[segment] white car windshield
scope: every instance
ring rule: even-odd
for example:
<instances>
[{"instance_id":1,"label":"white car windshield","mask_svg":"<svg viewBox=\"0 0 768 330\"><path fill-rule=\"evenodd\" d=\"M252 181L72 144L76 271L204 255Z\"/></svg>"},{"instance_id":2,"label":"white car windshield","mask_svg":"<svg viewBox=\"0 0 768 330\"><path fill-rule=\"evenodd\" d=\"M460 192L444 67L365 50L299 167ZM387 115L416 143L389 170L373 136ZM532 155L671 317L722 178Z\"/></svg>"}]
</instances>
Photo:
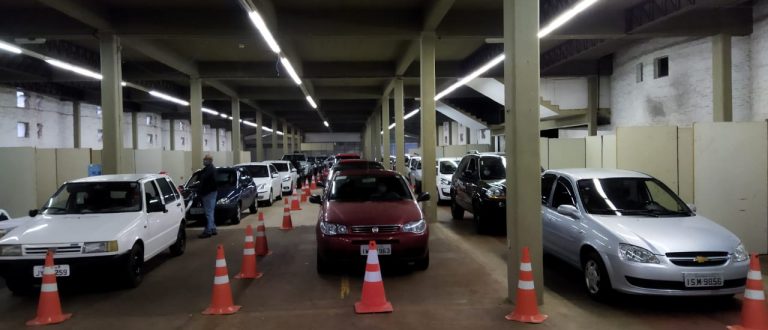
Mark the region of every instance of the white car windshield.
<instances>
[{"instance_id":1,"label":"white car windshield","mask_svg":"<svg viewBox=\"0 0 768 330\"><path fill-rule=\"evenodd\" d=\"M141 201L141 188L137 182L83 182L81 183L68 183L62 186L49 200L41 209L42 213L47 215L70 214L105 213L134 212L140 211L142 206Z\"/></svg>"},{"instance_id":2,"label":"white car windshield","mask_svg":"<svg viewBox=\"0 0 768 330\"><path fill-rule=\"evenodd\" d=\"M664 216L692 216L690 209L667 187L661 182L652 178L608 178L606 179L586 179L578 181L579 195L587 212L593 214L627 216L649 216L653 217Z\"/></svg>"}]
</instances>

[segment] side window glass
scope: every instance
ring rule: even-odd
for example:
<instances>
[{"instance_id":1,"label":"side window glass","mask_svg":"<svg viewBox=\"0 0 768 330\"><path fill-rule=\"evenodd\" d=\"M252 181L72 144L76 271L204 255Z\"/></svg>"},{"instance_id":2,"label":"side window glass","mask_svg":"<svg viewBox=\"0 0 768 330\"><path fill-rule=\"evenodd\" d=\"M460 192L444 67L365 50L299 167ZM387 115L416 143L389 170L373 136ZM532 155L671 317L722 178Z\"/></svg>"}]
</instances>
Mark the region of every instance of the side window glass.
<instances>
[{"instance_id":1,"label":"side window glass","mask_svg":"<svg viewBox=\"0 0 768 330\"><path fill-rule=\"evenodd\" d=\"M575 206L575 201L572 189L569 182L565 178L561 178L557 180L553 196L552 205L553 208L557 208L561 205L570 205Z\"/></svg>"},{"instance_id":2,"label":"side window glass","mask_svg":"<svg viewBox=\"0 0 768 330\"><path fill-rule=\"evenodd\" d=\"M463 175L463 174L466 169L469 160L470 159L466 157L462 159L457 169L457 171L459 175Z\"/></svg>"},{"instance_id":3,"label":"side window glass","mask_svg":"<svg viewBox=\"0 0 768 330\"><path fill-rule=\"evenodd\" d=\"M144 183L145 202L147 205L151 201L156 200L160 200L160 194L152 180Z\"/></svg>"},{"instance_id":4,"label":"side window glass","mask_svg":"<svg viewBox=\"0 0 768 330\"><path fill-rule=\"evenodd\" d=\"M542 205L548 204L551 192L552 192L552 186L555 181L556 177L554 174L547 174L542 177L541 181Z\"/></svg>"},{"instance_id":5,"label":"side window glass","mask_svg":"<svg viewBox=\"0 0 768 330\"><path fill-rule=\"evenodd\" d=\"M467 170L471 172L473 178L477 176L478 169L477 164L477 159L473 157L474 158L471 158L468 165Z\"/></svg>"},{"instance_id":6,"label":"side window glass","mask_svg":"<svg viewBox=\"0 0 768 330\"><path fill-rule=\"evenodd\" d=\"M180 194L178 190L174 184L171 180L172 179L168 178L166 179L169 185L171 186L174 193L176 199L178 199L180 198Z\"/></svg>"},{"instance_id":7,"label":"side window glass","mask_svg":"<svg viewBox=\"0 0 768 330\"><path fill-rule=\"evenodd\" d=\"M162 194L165 204L168 204L175 201L176 197L174 193L174 190L165 178L161 178L156 180L157 185L160 187L160 190Z\"/></svg>"}]
</instances>

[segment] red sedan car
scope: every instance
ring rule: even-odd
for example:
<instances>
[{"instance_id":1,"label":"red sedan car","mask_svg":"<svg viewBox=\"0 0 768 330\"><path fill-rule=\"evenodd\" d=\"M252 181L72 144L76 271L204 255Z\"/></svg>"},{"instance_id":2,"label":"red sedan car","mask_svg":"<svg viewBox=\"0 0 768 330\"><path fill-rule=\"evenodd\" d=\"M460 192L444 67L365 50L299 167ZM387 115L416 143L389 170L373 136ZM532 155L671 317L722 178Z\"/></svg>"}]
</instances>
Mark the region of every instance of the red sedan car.
<instances>
[{"instance_id":1,"label":"red sedan car","mask_svg":"<svg viewBox=\"0 0 768 330\"><path fill-rule=\"evenodd\" d=\"M317 273L325 273L329 271L332 263L345 262L364 261L367 254L368 243L371 239L376 241L381 261L392 260L413 264L416 269L425 270L429 267L428 227L420 208L418 202L429 200L430 196L426 193L416 196L412 193L402 175L392 171L372 169L366 170L353 169L335 172L322 196L315 195L310 198L310 202L321 205L316 229L317 247Z\"/></svg>"}]
</instances>

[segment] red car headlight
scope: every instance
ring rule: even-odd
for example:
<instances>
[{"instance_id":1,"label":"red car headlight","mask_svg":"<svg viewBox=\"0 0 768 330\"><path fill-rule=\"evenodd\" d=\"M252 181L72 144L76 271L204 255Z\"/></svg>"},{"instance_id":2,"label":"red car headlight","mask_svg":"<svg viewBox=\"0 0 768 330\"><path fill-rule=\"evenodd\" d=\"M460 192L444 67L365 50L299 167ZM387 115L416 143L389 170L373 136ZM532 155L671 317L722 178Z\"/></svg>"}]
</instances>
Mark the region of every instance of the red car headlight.
<instances>
[{"instance_id":1,"label":"red car headlight","mask_svg":"<svg viewBox=\"0 0 768 330\"><path fill-rule=\"evenodd\" d=\"M319 223L319 225L321 232L326 235L332 236L342 234L347 234L348 232L348 228L344 225L330 223L323 221Z\"/></svg>"},{"instance_id":2,"label":"red car headlight","mask_svg":"<svg viewBox=\"0 0 768 330\"><path fill-rule=\"evenodd\" d=\"M419 234L424 233L427 227L426 221L422 219L414 221L410 222L409 222L404 225L403 224L402 231L404 232L408 232L415 233Z\"/></svg>"}]
</instances>

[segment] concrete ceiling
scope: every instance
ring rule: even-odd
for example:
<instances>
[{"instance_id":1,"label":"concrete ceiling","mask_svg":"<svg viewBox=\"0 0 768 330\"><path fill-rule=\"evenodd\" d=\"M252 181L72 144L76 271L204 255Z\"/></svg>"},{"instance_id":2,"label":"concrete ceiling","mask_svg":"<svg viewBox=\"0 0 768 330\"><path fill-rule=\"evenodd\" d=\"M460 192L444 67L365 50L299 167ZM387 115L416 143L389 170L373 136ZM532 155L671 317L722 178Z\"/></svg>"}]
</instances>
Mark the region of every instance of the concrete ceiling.
<instances>
[{"instance_id":1,"label":"concrete ceiling","mask_svg":"<svg viewBox=\"0 0 768 330\"><path fill-rule=\"evenodd\" d=\"M107 30L116 32L122 39L125 80L152 86L184 98L188 97L188 76L198 73L206 84L203 91L206 106L229 112L228 101L233 93L248 102L243 106L243 118L252 119L256 108L276 118L287 121L304 132L327 132L316 112L307 105L301 92L288 77L251 23L237 0L49 0L27 1L1 0L0 5L0 39L13 42L21 38L44 38L44 45L21 44L25 48L98 70L98 47L97 32ZM423 29L434 29L439 37L436 47L438 86L448 85L499 52L502 29L502 0L440 0L426 1L404 0L253 0L314 97L335 131L361 131L372 111L380 111L379 101L395 75L405 77L406 110L419 105L412 100L419 95L418 37ZM740 35L751 33L751 2L742 0L603 0L540 42L542 75L587 75L610 72L610 55L619 48L642 39L663 36L703 36L725 31ZM86 79L53 69L40 61L0 54L0 84L17 86L69 98L79 98L98 103L99 85ZM500 108L477 93L462 88L449 96L456 106L492 122L500 117ZM188 115L188 109L159 102L142 92L130 92L125 94L128 111L159 111L167 117L182 118ZM541 23L547 23L577 0L541 0ZM418 134L418 119L410 119L406 129L412 134ZM214 126L227 126L228 122L206 116ZM493 70L487 75L499 77L502 70Z\"/></svg>"}]
</instances>

